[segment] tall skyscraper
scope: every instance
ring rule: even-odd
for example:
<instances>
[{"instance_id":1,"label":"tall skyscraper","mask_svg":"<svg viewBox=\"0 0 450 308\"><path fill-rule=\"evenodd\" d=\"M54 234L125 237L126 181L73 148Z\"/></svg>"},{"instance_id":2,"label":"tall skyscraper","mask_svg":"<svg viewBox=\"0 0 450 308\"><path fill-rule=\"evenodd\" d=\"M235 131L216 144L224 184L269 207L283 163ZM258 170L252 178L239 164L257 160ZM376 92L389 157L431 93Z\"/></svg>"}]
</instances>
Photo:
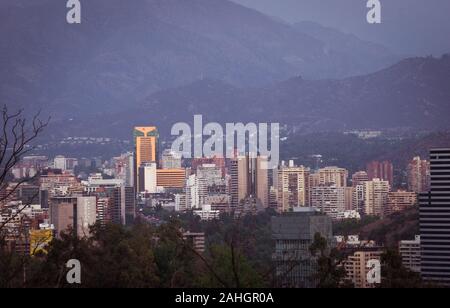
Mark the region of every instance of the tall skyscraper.
<instances>
[{"instance_id":1,"label":"tall skyscraper","mask_svg":"<svg viewBox=\"0 0 450 308\"><path fill-rule=\"evenodd\" d=\"M364 182L364 206L366 215L378 216L383 217L384 215L388 200L388 196L390 189L389 182L374 178L372 181Z\"/></svg>"},{"instance_id":2,"label":"tall skyscraper","mask_svg":"<svg viewBox=\"0 0 450 308\"><path fill-rule=\"evenodd\" d=\"M408 181L408 189L414 192L419 193L428 191L429 187L430 173L430 165L427 160L423 160L419 157L414 157L412 161L408 165L407 169Z\"/></svg>"},{"instance_id":3,"label":"tall skyscraper","mask_svg":"<svg viewBox=\"0 0 450 308\"><path fill-rule=\"evenodd\" d=\"M419 198L420 208L420 227L421 249L421 274L423 279L433 281L445 285L450 285L450 208L450 148L430 149L430 167L431 173L430 190L426 193L422 193Z\"/></svg>"},{"instance_id":4,"label":"tall skyscraper","mask_svg":"<svg viewBox=\"0 0 450 308\"><path fill-rule=\"evenodd\" d=\"M297 207L310 207L310 169L303 166L295 167L290 167L282 166L278 172L278 212L285 212Z\"/></svg>"},{"instance_id":5,"label":"tall skyscraper","mask_svg":"<svg viewBox=\"0 0 450 308\"><path fill-rule=\"evenodd\" d=\"M251 196L259 200L263 207L267 208L269 204L268 170L262 168L262 164L267 158L259 156L255 158L247 156L240 156L230 160L230 184L231 204L235 209L246 198Z\"/></svg>"},{"instance_id":6,"label":"tall skyscraper","mask_svg":"<svg viewBox=\"0 0 450 308\"><path fill-rule=\"evenodd\" d=\"M261 203L264 208L269 208L269 174L267 169L263 168L263 164L267 163L267 157L258 156L255 161L256 163L256 170L254 186L255 187L254 192L256 197Z\"/></svg>"},{"instance_id":7,"label":"tall skyscraper","mask_svg":"<svg viewBox=\"0 0 450 308\"><path fill-rule=\"evenodd\" d=\"M158 141L159 135L158 131L156 127L135 127L133 137L134 135L135 157L135 181L136 185L140 183L140 179L139 169L142 164L147 163L157 162L158 154Z\"/></svg>"},{"instance_id":8,"label":"tall skyscraper","mask_svg":"<svg viewBox=\"0 0 450 308\"><path fill-rule=\"evenodd\" d=\"M374 179L379 179L384 181L388 181L392 188L393 187L394 187L393 165L391 162L387 161L379 162L381 161L371 161L367 166L367 171L368 177L370 181Z\"/></svg>"}]
</instances>

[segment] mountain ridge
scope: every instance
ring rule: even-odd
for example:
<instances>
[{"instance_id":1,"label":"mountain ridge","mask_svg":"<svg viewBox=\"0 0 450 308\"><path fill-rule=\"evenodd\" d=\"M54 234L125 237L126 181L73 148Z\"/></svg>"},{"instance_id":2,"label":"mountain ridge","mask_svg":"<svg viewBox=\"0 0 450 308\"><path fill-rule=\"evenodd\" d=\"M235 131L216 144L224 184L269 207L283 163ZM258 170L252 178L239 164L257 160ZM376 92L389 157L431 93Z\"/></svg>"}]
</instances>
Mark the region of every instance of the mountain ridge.
<instances>
[{"instance_id":1,"label":"mountain ridge","mask_svg":"<svg viewBox=\"0 0 450 308\"><path fill-rule=\"evenodd\" d=\"M0 35L4 38L0 43L0 102L25 107L32 110L43 109L57 119L63 119L70 115L79 116L95 113L118 111L134 107L144 98L161 90L186 85L203 77L222 80L238 87L259 87L283 80L299 73L311 78L346 76L374 70L373 66L363 62L350 66L347 59L351 56L325 48L323 42L288 25L255 11L226 0L136 0L132 1L106 0L87 1L82 3L82 23L78 25L68 25L65 20L67 9L62 1L52 0L20 1L4 0L0 16ZM379 66L389 65L388 61Z\"/></svg>"},{"instance_id":2,"label":"mountain ridge","mask_svg":"<svg viewBox=\"0 0 450 308\"><path fill-rule=\"evenodd\" d=\"M194 114L203 114L205 122L262 122L269 123L276 122L306 133L321 131L342 131L352 129L383 129L408 128L418 130L445 130L450 128L448 117L450 111L450 54L439 58L412 58L404 60L388 68L372 74L341 79L309 80L298 76L266 87L254 88L238 88L219 80L209 79L198 80L188 85L172 89L163 90L153 94L143 100L138 107L110 115L111 122L103 131L125 134L133 125L149 123L159 126L164 134L169 134L171 125L178 122L192 123Z\"/></svg>"}]
</instances>

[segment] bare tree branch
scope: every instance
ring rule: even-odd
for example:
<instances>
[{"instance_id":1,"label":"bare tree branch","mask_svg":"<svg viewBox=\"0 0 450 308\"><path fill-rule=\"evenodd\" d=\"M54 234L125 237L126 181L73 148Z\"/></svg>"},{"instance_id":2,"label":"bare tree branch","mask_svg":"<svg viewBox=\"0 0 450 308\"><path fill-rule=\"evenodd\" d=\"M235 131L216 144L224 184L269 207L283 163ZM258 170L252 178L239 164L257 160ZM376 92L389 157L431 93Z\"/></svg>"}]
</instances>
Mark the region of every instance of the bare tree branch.
<instances>
[{"instance_id":1,"label":"bare tree branch","mask_svg":"<svg viewBox=\"0 0 450 308\"><path fill-rule=\"evenodd\" d=\"M44 123L40 118L40 112L36 113L33 117L30 125L28 125L22 109L14 113L10 113L5 105L1 112L2 126L3 132L0 137L0 191L4 191L7 193L0 198L0 204L7 200L24 184L29 181L34 179L34 177L31 178L21 179L10 188L8 182L8 177L11 173L12 169L18 164L23 156L36 148L31 144L42 132L49 125L50 117ZM13 220L27 208L30 204L25 204L11 217L0 225L0 232L9 222Z\"/></svg>"}]
</instances>

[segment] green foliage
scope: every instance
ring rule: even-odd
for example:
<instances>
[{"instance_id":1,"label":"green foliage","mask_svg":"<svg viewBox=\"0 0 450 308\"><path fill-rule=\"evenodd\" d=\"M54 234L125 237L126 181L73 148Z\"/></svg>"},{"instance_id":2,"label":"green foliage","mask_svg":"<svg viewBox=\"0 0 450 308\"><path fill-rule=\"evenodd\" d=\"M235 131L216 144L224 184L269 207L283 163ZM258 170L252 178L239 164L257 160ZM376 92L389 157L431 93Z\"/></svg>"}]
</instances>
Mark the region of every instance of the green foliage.
<instances>
[{"instance_id":1,"label":"green foliage","mask_svg":"<svg viewBox=\"0 0 450 308\"><path fill-rule=\"evenodd\" d=\"M310 247L310 251L312 255L317 257L317 271L316 278L318 282L317 287L320 288L332 288L349 287L345 283L346 272L342 262L345 258L345 256L341 255L338 250L329 248L327 240L319 233L315 233L314 240Z\"/></svg>"},{"instance_id":2,"label":"green foliage","mask_svg":"<svg viewBox=\"0 0 450 308\"><path fill-rule=\"evenodd\" d=\"M208 261L215 270L215 274L206 270L201 277L202 283L202 287L213 287L220 288L224 287L231 288L257 288L264 287L264 283L263 278L259 272L254 268L240 249L231 245L220 245L214 244L209 249Z\"/></svg>"},{"instance_id":3,"label":"green foliage","mask_svg":"<svg viewBox=\"0 0 450 308\"><path fill-rule=\"evenodd\" d=\"M382 279L381 288L420 288L428 286L423 282L419 274L411 271L403 267L401 257L396 250L388 249L381 257L382 269L381 271L382 275Z\"/></svg>"},{"instance_id":4,"label":"green foliage","mask_svg":"<svg viewBox=\"0 0 450 308\"><path fill-rule=\"evenodd\" d=\"M362 228L379 220L379 218L375 216L365 216L360 219L361 220L355 219L348 219L340 221L334 222L333 225L333 231L334 235L342 235L346 236L355 234L359 234L361 228Z\"/></svg>"},{"instance_id":5,"label":"green foliage","mask_svg":"<svg viewBox=\"0 0 450 308\"><path fill-rule=\"evenodd\" d=\"M73 231L69 230L49 244L48 253L33 257L9 253L4 249L0 248L0 287L57 287L61 288L84 287L108 288L123 287L127 288L174 287L181 288L204 287L270 287L272 271L271 255L273 247L270 228L270 220L273 211L254 216L246 216L236 220L229 215L224 215L220 221L203 222L190 213L179 215L162 211L157 213L165 218L165 223L157 228L139 221L128 227L113 224L102 227L98 225L92 226L90 238L79 238L73 235ZM66 283L66 262L71 259L80 260L82 267L82 285L70 285ZM189 241L185 241L182 230L189 230L193 232L204 232L208 234L205 253L200 253L194 249Z\"/></svg>"}]
</instances>

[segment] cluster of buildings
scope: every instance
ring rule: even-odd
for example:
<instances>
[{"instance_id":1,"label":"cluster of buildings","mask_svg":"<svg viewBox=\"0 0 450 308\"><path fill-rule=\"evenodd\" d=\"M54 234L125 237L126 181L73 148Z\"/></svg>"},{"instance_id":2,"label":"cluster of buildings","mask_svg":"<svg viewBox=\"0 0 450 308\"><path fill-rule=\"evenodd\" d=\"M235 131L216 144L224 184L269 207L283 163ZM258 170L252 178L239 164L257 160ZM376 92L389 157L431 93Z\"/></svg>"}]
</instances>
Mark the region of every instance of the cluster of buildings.
<instances>
[{"instance_id":1,"label":"cluster of buildings","mask_svg":"<svg viewBox=\"0 0 450 308\"><path fill-rule=\"evenodd\" d=\"M191 159L188 167L184 167L180 156L166 149L160 156L157 152L158 135L156 127L136 127L135 132L135 147L134 167L129 167L128 176L130 182L134 175L136 191L140 201L148 205L159 205L179 211L192 211L205 219L217 218L223 212L239 213L271 208L281 213L293 211L297 207L318 209L335 220L354 218L359 218L363 215L384 216L417 205L417 194L427 189L429 181L429 162L416 157L410 163L408 169L408 190L395 190L393 164L387 161L380 162L374 161L368 164L366 170L357 172L350 177L347 169L332 166L313 170L304 166L296 166L293 161L281 162L279 168L267 170L262 167L267 160L265 156L237 153L234 158L228 159L217 157ZM133 165L129 157L129 166Z\"/></svg>"},{"instance_id":2,"label":"cluster of buildings","mask_svg":"<svg viewBox=\"0 0 450 308\"><path fill-rule=\"evenodd\" d=\"M317 286L317 256L313 255L309 249L314 240L315 233L319 233L325 238L329 248L338 248L346 257L342 264L346 274L346 280L351 283L357 288L376 288L377 282L369 279L373 267L369 266L375 262L381 262L381 256L386 249L372 241L361 241L358 235L344 236L333 236L331 229L332 221L330 217L312 208L297 208L292 212L272 218L272 237L275 242L275 251L273 255L273 260L276 270L275 275L278 287L294 287L311 288ZM432 284L450 286L450 148L431 149L429 162L415 158L408 164L408 184L411 191L419 195L420 219L420 234L416 235L414 239L402 240L398 242L398 250L405 268L420 275L424 281ZM372 163L373 169L367 173L382 179L367 180L366 173L361 172L353 175L353 184L357 187L364 183L363 191L370 196L385 192L389 186L388 181L392 168L384 163ZM401 208L411 198L405 194L402 196L398 195L391 203Z\"/></svg>"},{"instance_id":3,"label":"cluster of buildings","mask_svg":"<svg viewBox=\"0 0 450 308\"><path fill-rule=\"evenodd\" d=\"M414 240L400 242L399 247L405 266L421 274L426 279L450 283L450 149L432 149L429 161L414 157L407 166L407 189L395 190L393 164L388 161L372 161L365 169L350 175L348 170L334 166L312 169L292 162L281 162L277 169L263 169L268 157L237 152L234 158L212 157L183 160L180 155L169 150L159 151L159 134L156 127L135 127L133 135L134 151L104 162L94 159L79 159L57 156L51 161L41 156L25 157L11 172L15 179L32 178L29 182L14 190L15 181L0 191L0 223L6 224L10 248L30 254L45 250L45 244L62 232L70 229L80 237L89 236L91 225L113 223L125 225L131 223L146 207L155 208L159 207L178 212L191 211L203 220L217 219L221 213L247 214L272 208L282 215L273 218L272 227L276 248L273 256L279 286L313 287L314 283L315 261L309 250L315 233L320 232L329 243L349 252L345 265L348 280L358 287L374 287L365 280L367 260L379 259L383 249L372 242L359 241L358 237L332 237L332 220L357 219L365 215L382 217L420 204L420 235ZM204 235L187 232L184 234L200 252L204 250ZM100 168L102 172L75 176L76 167L87 168ZM303 264L300 268L294 264Z\"/></svg>"}]
</instances>

